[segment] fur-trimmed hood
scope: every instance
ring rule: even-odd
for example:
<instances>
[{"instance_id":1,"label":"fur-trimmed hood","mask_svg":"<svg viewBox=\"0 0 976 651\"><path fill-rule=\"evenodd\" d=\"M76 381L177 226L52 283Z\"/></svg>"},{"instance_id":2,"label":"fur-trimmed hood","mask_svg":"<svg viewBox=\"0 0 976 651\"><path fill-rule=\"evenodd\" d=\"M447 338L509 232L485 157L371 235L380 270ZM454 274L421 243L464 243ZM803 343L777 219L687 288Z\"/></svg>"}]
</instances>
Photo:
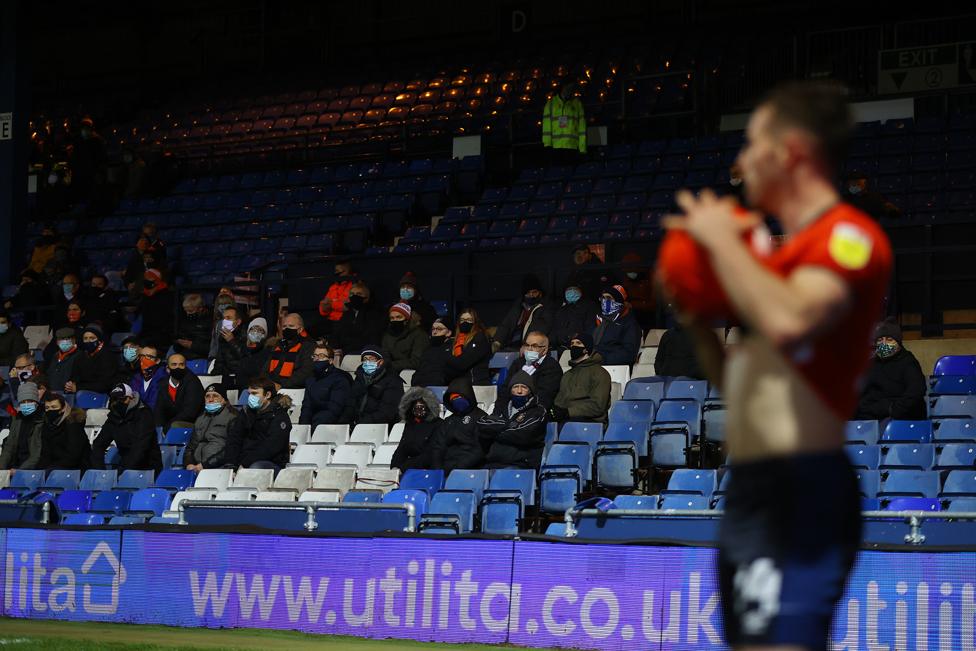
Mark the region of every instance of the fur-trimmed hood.
<instances>
[{"instance_id":1,"label":"fur-trimmed hood","mask_svg":"<svg viewBox=\"0 0 976 651\"><path fill-rule=\"evenodd\" d=\"M282 393L278 393L270 399L272 406L278 406L286 410L290 409L293 405L293 401L290 396Z\"/></svg>"},{"instance_id":2,"label":"fur-trimmed hood","mask_svg":"<svg viewBox=\"0 0 976 651\"><path fill-rule=\"evenodd\" d=\"M80 408L75 407L70 409L66 419L68 422L80 424L84 426L86 422L86 414L85 410Z\"/></svg>"},{"instance_id":3,"label":"fur-trimmed hood","mask_svg":"<svg viewBox=\"0 0 976 651\"><path fill-rule=\"evenodd\" d=\"M440 408L440 404L435 394L429 389L425 387L413 387L404 394L399 403L398 412L401 421L406 421L410 407L418 400L423 400L428 408L428 415L426 419L428 422L433 421L439 418Z\"/></svg>"}]
</instances>

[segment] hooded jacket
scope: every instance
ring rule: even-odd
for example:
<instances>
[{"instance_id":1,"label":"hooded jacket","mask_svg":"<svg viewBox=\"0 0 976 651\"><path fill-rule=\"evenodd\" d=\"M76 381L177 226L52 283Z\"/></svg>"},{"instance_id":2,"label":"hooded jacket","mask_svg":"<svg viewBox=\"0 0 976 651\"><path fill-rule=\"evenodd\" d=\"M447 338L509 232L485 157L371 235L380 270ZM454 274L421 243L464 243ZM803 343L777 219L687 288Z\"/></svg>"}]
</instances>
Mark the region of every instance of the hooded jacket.
<instances>
[{"instance_id":1,"label":"hooded jacket","mask_svg":"<svg viewBox=\"0 0 976 651\"><path fill-rule=\"evenodd\" d=\"M61 469L79 469L83 472L89 467L91 459L91 447L85 429L86 415L84 410L68 406L57 423L53 424L45 422L42 433L42 448L38 467L48 470Z\"/></svg>"},{"instance_id":2,"label":"hooded jacket","mask_svg":"<svg viewBox=\"0 0 976 651\"><path fill-rule=\"evenodd\" d=\"M257 411L245 407L240 414L230 425L226 452L225 463L246 468L259 461L267 461L283 467L288 463L291 423L288 412L292 405L291 399L285 394L275 394L263 409Z\"/></svg>"},{"instance_id":3,"label":"hooded jacket","mask_svg":"<svg viewBox=\"0 0 976 651\"><path fill-rule=\"evenodd\" d=\"M4 439L0 456L0 469L38 469L42 453L44 416L43 403L39 403L37 410L32 416L26 417L19 413L13 417L10 424L8 436ZM19 451L22 437L27 437L27 444L28 456L22 463L18 463Z\"/></svg>"},{"instance_id":4,"label":"hooded jacket","mask_svg":"<svg viewBox=\"0 0 976 651\"><path fill-rule=\"evenodd\" d=\"M903 420L923 420L927 418L925 402L926 380L919 363L912 353L902 347L898 352L886 359L875 357L866 375L855 418L877 420L888 418Z\"/></svg>"},{"instance_id":5,"label":"hooded jacket","mask_svg":"<svg viewBox=\"0 0 976 651\"><path fill-rule=\"evenodd\" d=\"M163 427L165 432L174 422L193 423L203 410L204 400L204 388L198 377L191 371L187 369L184 377L176 389L174 401L170 396L168 375L163 381L159 391L154 412L157 425Z\"/></svg>"},{"instance_id":6,"label":"hooded jacket","mask_svg":"<svg viewBox=\"0 0 976 651\"><path fill-rule=\"evenodd\" d=\"M136 469L141 470L154 470L157 474L162 468L162 460L155 427L155 421L151 410L145 406L137 394L122 413L112 409L101 431L92 444L91 461L91 468L104 469L104 457L109 445L114 442L120 454L120 470Z\"/></svg>"},{"instance_id":7,"label":"hooded jacket","mask_svg":"<svg viewBox=\"0 0 976 651\"><path fill-rule=\"evenodd\" d=\"M444 407L452 412L448 418L444 419L433 442L431 453L432 468L441 468L447 473L455 469L479 469L485 464L485 453L479 440L479 421L488 415L478 407L470 380L466 377L458 377L449 384L444 394ZM469 409L462 413L453 412L449 397L453 394L459 394L469 402Z\"/></svg>"},{"instance_id":8,"label":"hooded jacket","mask_svg":"<svg viewBox=\"0 0 976 651\"><path fill-rule=\"evenodd\" d=\"M195 420L193 433L185 451L184 464L199 464L206 468L219 468L228 463L226 454L230 432L233 424L240 414L233 406L228 403L216 414L210 414L205 411Z\"/></svg>"},{"instance_id":9,"label":"hooded jacket","mask_svg":"<svg viewBox=\"0 0 976 651\"><path fill-rule=\"evenodd\" d=\"M348 373L337 368L333 365L329 365L328 370L321 376L314 374L306 380L305 389L305 395L301 410L299 423L310 425L312 429L321 424L333 424L342 423L344 414L351 399L352 383Z\"/></svg>"},{"instance_id":10,"label":"hooded jacket","mask_svg":"<svg viewBox=\"0 0 976 651\"><path fill-rule=\"evenodd\" d=\"M611 379L609 374L602 366L602 359L598 352L580 361L570 360L570 370L563 374L554 405L568 411L567 421L588 422L606 422L610 403Z\"/></svg>"},{"instance_id":11,"label":"hooded jacket","mask_svg":"<svg viewBox=\"0 0 976 651\"><path fill-rule=\"evenodd\" d=\"M538 402L534 394L534 385L531 376L521 371L512 379L512 384L524 384L530 388L529 399L520 410L510 406L507 410L480 418L478 422L479 436L483 446L488 447L486 467L493 468L513 467L531 469L536 469L540 466L545 443L546 411Z\"/></svg>"},{"instance_id":12,"label":"hooded jacket","mask_svg":"<svg viewBox=\"0 0 976 651\"><path fill-rule=\"evenodd\" d=\"M593 333L594 341L594 351L602 356L604 365L631 365L635 363L638 357L641 340L641 329L635 317L631 312L629 304L625 304L624 308L616 315L612 317L598 317L598 323Z\"/></svg>"},{"instance_id":13,"label":"hooded jacket","mask_svg":"<svg viewBox=\"0 0 976 651\"><path fill-rule=\"evenodd\" d=\"M432 391L422 387L414 387L407 391L400 400L398 410L401 421L406 422L402 437L391 461L391 467L405 471L412 468L434 468L433 450L436 437L442 421L439 415L440 405ZM423 401L427 407L428 413L419 423L412 413L412 406L418 401Z\"/></svg>"},{"instance_id":14,"label":"hooded jacket","mask_svg":"<svg viewBox=\"0 0 976 651\"><path fill-rule=\"evenodd\" d=\"M399 405L403 394L403 383L397 374L388 369L385 364L371 377L366 375L361 367L357 369L351 389L350 396L343 418L343 422L354 424L363 423L383 423L392 424L397 422Z\"/></svg>"},{"instance_id":15,"label":"hooded jacket","mask_svg":"<svg viewBox=\"0 0 976 651\"><path fill-rule=\"evenodd\" d=\"M423 353L429 346L429 339L427 335L417 324L411 320L406 322L406 328L398 335L393 335L388 331L383 335L381 344L386 354L386 359L391 368L397 372L406 369L418 369Z\"/></svg>"}]
</instances>

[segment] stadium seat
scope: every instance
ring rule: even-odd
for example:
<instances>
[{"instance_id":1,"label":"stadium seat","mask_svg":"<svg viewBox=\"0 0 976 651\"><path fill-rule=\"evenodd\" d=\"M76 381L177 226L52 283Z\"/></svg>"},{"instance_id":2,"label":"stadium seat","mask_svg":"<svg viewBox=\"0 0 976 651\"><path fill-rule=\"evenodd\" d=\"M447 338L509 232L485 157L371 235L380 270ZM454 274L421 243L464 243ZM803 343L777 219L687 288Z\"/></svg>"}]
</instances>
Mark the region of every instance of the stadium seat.
<instances>
[{"instance_id":1,"label":"stadium seat","mask_svg":"<svg viewBox=\"0 0 976 651\"><path fill-rule=\"evenodd\" d=\"M132 495L130 492L110 490L112 491L102 491L95 496L89 511L97 513L120 515L128 509Z\"/></svg>"},{"instance_id":2,"label":"stadium seat","mask_svg":"<svg viewBox=\"0 0 976 651\"><path fill-rule=\"evenodd\" d=\"M700 402L705 400L708 396L708 382L703 380L693 380L675 379L666 386L665 399L689 399L696 400Z\"/></svg>"},{"instance_id":3,"label":"stadium seat","mask_svg":"<svg viewBox=\"0 0 976 651\"><path fill-rule=\"evenodd\" d=\"M291 500L312 487L315 470L310 468L291 468L287 467L280 470L274 479L273 488L264 492L274 492L291 493Z\"/></svg>"},{"instance_id":4,"label":"stadium seat","mask_svg":"<svg viewBox=\"0 0 976 651\"><path fill-rule=\"evenodd\" d=\"M976 429L973 419L969 418L944 418L944 419L932 419L933 433L933 441L938 443L947 442L967 442L976 443Z\"/></svg>"},{"instance_id":5,"label":"stadium seat","mask_svg":"<svg viewBox=\"0 0 976 651\"><path fill-rule=\"evenodd\" d=\"M937 376L954 375L958 376L963 375L976 375L976 355L951 355L940 357L937 361L933 370L933 375Z\"/></svg>"},{"instance_id":6,"label":"stadium seat","mask_svg":"<svg viewBox=\"0 0 976 651\"><path fill-rule=\"evenodd\" d=\"M939 478L938 473L929 471L903 470L898 469L882 473L882 480L877 497L903 496L936 497L939 492Z\"/></svg>"},{"instance_id":7,"label":"stadium seat","mask_svg":"<svg viewBox=\"0 0 976 651\"><path fill-rule=\"evenodd\" d=\"M186 366L189 371L198 376L205 375L208 373L209 367L209 360L205 359L186 360Z\"/></svg>"},{"instance_id":8,"label":"stadium seat","mask_svg":"<svg viewBox=\"0 0 976 651\"><path fill-rule=\"evenodd\" d=\"M867 498L875 498L880 488L881 479L879 471L875 470L856 470L856 474L858 481L861 494Z\"/></svg>"},{"instance_id":9,"label":"stadium seat","mask_svg":"<svg viewBox=\"0 0 976 651\"><path fill-rule=\"evenodd\" d=\"M972 468L967 470L952 470L947 474L941 491L939 497L976 497L976 472Z\"/></svg>"},{"instance_id":10,"label":"stadium seat","mask_svg":"<svg viewBox=\"0 0 976 651\"><path fill-rule=\"evenodd\" d=\"M154 487L163 488L172 491L182 491L193 486L196 479L196 473L191 470L163 469L154 482Z\"/></svg>"},{"instance_id":11,"label":"stadium seat","mask_svg":"<svg viewBox=\"0 0 976 651\"><path fill-rule=\"evenodd\" d=\"M543 466L577 466L580 470L583 483L590 482L592 475L592 456L593 448L586 442L576 442L557 440L552 446L547 456L543 461Z\"/></svg>"},{"instance_id":12,"label":"stadium seat","mask_svg":"<svg viewBox=\"0 0 976 651\"><path fill-rule=\"evenodd\" d=\"M622 423L617 423L613 425L627 427L634 436L625 440L612 440L598 442L594 452L594 480L598 487L614 490L630 490L636 486L637 478L636 472L639 462L639 455L638 451L641 444L646 449L646 435L641 427ZM618 431L616 435L623 437L623 432Z\"/></svg>"},{"instance_id":13,"label":"stadium seat","mask_svg":"<svg viewBox=\"0 0 976 651\"><path fill-rule=\"evenodd\" d=\"M684 469L677 469L672 473L665 494L683 494L700 495L710 498L717 488L717 474L715 470Z\"/></svg>"},{"instance_id":14,"label":"stadium seat","mask_svg":"<svg viewBox=\"0 0 976 651\"><path fill-rule=\"evenodd\" d=\"M63 512L87 512L91 506L93 495L92 491L88 490L65 490L57 495L56 502L59 510Z\"/></svg>"},{"instance_id":15,"label":"stadium seat","mask_svg":"<svg viewBox=\"0 0 976 651\"><path fill-rule=\"evenodd\" d=\"M51 492L78 489L80 481L81 474L79 470L52 470L43 482L41 487L47 492ZM14 475L20 474L20 470Z\"/></svg>"},{"instance_id":16,"label":"stadium seat","mask_svg":"<svg viewBox=\"0 0 976 651\"><path fill-rule=\"evenodd\" d=\"M946 500L948 503L947 508L943 509L952 512L961 512L976 513L976 497L957 497Z\"/></svg>"},{"instance_id":17,"label":"stadium seat","mask_svg":"<svg viewBox=\"0 0 976 651\"><path fill-rule=\"evenodd\" d=\"M640 423L645 423L649 424L654 421L655 409L655 402L648 400L619 400L609 409L609 420L611 424L617 422Z\"/></svg>"},{"instance_id":18,"label":"stadium seat","mask_svg":"<svg viewBox=\"0 0 976 651\"><path fill-rule=\"evenodd\" d=\"M555 514L563 513L576 504L583 487L583 480L579 465L548 465L544 464L541 468L539 474L539 507L541 512Z\"/></svg>"},{"instance_id":19,"label":"stadium seat","mask_svg":"<svg viewBox=\"0 0 976 651\"><path fill-rule=\"evenodd\" d=\"M349 440L350 443L369 443L375 446L379 446L385 442L388 432L388 428L386 424L361 424L356 426L353 430Z\"/></svg>"},{"instance_id":20,"label":"stadium seat","mask_svg":"<svg viewBox=\"0 0 976 651\"><path fill-rule=\"evenodd\" d=\"M932 428L931 421L923 421L891 420L886 426L880 440L883 443L930 443L932 439Z\"/></svg>"},{"instance_id":21,"label":"stadium seat","mask_svg":"<svg viewBox=\"0 0 976 651\"><path fill-rule=\"evenodd\" d=\"M289 467L295 467L306 466L310 467L321 468L329 464L333 451L333 447L331 444L310 443L297 446L291 456Z\"/></svg>"},{"instance_id":22,"label":"stadium seat","mask_svg":"<svg viewBox=\"0 0 976 651\"><path fill-rule=\"evenodd\" d=\"M257 492L268 489L273 484L275 471L271 469L240 468L236 473L229 488L233 490L240 489L248 489Z\"/></svg>"},{"instance_id":23,"label":"stadium seat","mask_svg":"<svg viewBox=\"0 0 976 651\"><path fill-rule=\"evenodd\" d=\"M941 506L940 501L935 498L905 497L899 497L887 501L882 510L895 511L941 511Z\"/></svg>"},{"instance_id":24,"label":"stadium seat","mask_svg":"<svg viewBox=\"0 0 976 651\"><path fill-rule=\"evenodd\" d=\"M379 503L382 499L383 495L382 491L376 490L351 490L346 492L341 501L351 503Z\"/></svg>"},{"instance_id":25,"label":"stadium seat","mask_svg":"<svg viewBox=\"0 0 976 651\"><path fill-rule=\"evenodd\" d=\"M641 400L652 401L656 404L663 400L664 396L666 383L662 380L658 381L650 381L638 382L632 379L624 388L622 398L629 401L636 400ZM646 380L647 378L639 378Z\"/></svg>"},{"instance_id":26,"label":"stadium seat","mask_svg":"<svg viewBox=\"0 0 976 651\"><path fill-rule=\"evenodd\" d=\"M877 444L879 437L879 430L878 421L872 420L856 420L847 422L845 430L847 443L861 443L869 445L873 445Z\"/></svg>"},{"instance_id":27,"label":"stadium seat","mask_svg":"<svg viewBox=\"0 0 976 651\"><path fill-rule=\"evenodd\" d=\"M566 523L562 522L552 522L546 527L545 535L549 536L560 537L565 537L567 527Z\"/></svg>"},{"instance_id":28,"label":"stadium seat","mask_svg":"<svg viewBox=\"0 0 976 651\"><path fill-rule=\"evenodd\" d=\"M444 487L445 479L443 470L432 470L410 469L404 472L400 480L400 489L412 489L425 491L429 496L433 496Z\"/></svg>"},{"instance_id":29,"label":"stadium seat","mask_svg":"<svg viewBox=\"0 0 976 651\"><path fill-rule=\"evenodd\" d=\"M81 526L99 526L104 524L104 517L101 515L93 513L69 513L64 516L62 520L62 525Z\"/></svg>"},{"instance_id":30,"label":"stadium seat","mask_svg":"<svg viewBox=\"0 0 976 651\"><path fill-rule=\"evenodd\" d=\"M355 467L340 467L328 466L318 470L313 480L312 489L323 491L334 491L339 493L340 497L355 486L357 470Z\"/></svg>"},{"instance_id":31,"label":"stadium seat","mask_svg":"<svg viewBox=\"0 0 976 651\"><path fill-rule=\"evenodd\" d=\"M957 469L964 469L976 467L976 444L972 443L951 443L940 447L935 464L935 468L940 470Z\"/></svg>"},{"instance_id":32,"label":"stadium seat","mask_svg":"<svg viewBox=\"0 0 976 651\"><path fill-rule=\"evenodd\" d=\"M427 508L430 498L427 492L423 490L411 489L397 489L389 492L382 496L381 503L400 504L405 503L414 504L416 518L419 518L427 512Z\"/></svg>"},{"instance_id":33,"label":"stadium seat","mask_svg":"<svg viewBox=\"0 0 976 651\"><path fill-rule=\"evenodd\" d=\"M706 510L710 508L710 501L708 497L700 495L676 494L663 494L660 499L659 510Z\"/></svg>"},{"instance_id":34,"label":"stadium seat","mask_svg":"<svg viewBox=\"0 0 976 651\"><path fill-rule=\"evenodd\" d=\"M451 471L446 480L444 486L444 490L455 491L470 491L475 497L475 503L480 502L484 492L488 487L489 481L489 471L482 469L469 470L463 469L456 469Z\"/></svg>"},{"instance_id":35,"label":"stadium seat","mask_svg":"<svg viewBox=\"0 0 976 651\"><path fill-rule=\"evenodd\" d=\"M332 443L338 446L349 441L349 425L345 424L323 424L315 427L309 443Z\"/></svg>"},{"instance_id":36,"label":"stadium seat","mask_svg":"<svg viewBox=\"0 0 976 651\"><path fill-rule=\"evenodd\" d=\"M166 433L163 443L165 445L185 445L188 443L193 432L193 428L181 427L171 427Z\"/></svg>"},{"instance_id":37,"label":"stadium seat","mask_svg":"<svg viewBox=\"0 0 976 651\"><path fill-rule=\"evenodd\" d=\"M86 410L91 409L104 409L108 407L109 397L108 395L95 392L82 390L77 392L75 396L75 407Z\"/></svg>"},{"instance_id":38,"label":"stadium seat","mask_svg":"<svg viewBox=\"0 0 976 651\"><path fill-rule=\"evenodd\" d=\"M117 481L117 470L100 470L90 469L85 472L79 485L80 489L95 491L103 491L113 489Z\"/></svg>"},{"instance_id":39,"label":"stadium seat","mask_svg":"<svg viewBox=\"0 0 976 651\"><path fill-rule=\"evenodd\" d=\"M599 423L575 422L565 422L559 432L557 440L560 442L587 442L593 449L603 439L603 425Z\"/></svg>"},{"instance_id":40,"label":"stadium seat","mask_svg":"<svg viewBox=\"0 0 976 651\"><path fill-rule=\"evenodd\" d=\"M937 376L931 384L929 393L932 395L969 395L976 394L976 375L968 375L964 376Z\"/></svg>"},{"instance_id":41,"label":"stadium seat","mask_svg":"<svg viewBox=\"0 0 976 651\"><path fill-rule=\"evenodd\" d=\"M930 418L951 417L967 417L972 419L976 419L976 396L957 396L947 395L945 396L938 396L929 400L929 412Z\"/></svg>"},{"instance_id":42,"label":"stadium seat","mask_svg":"<svg viewBox=\"0 0 976 651\"><path fill-rule=\"evenodd\" d=\"M702 417L702 434L706 440L715 443L721 443L725 441L725 435L726 413L725 406L705 403Z\"/></svg>"},{"instance_id":43,"label":"stadium seat","mask_svg":"<svg viewBox=\"0 0 976 651\"><path fill-rule=\"evenodd\" d=\"M356 466L359 472L362 472L371 461L373 456L373 445L368 443L347 443L336 448L330 465L351 465Z\"/></svg>"},{"instance_id":44,"label":"stadium seat","mask_svg":"<svg viewBox=\"0 0 976 651\"><path fill-rule=\"evenodd\" d=\"M397 443L384 443L376 448L375 452L367 468L390 468L393 457L399 444Z\"/></svg>"},{"instance_id":45,"label":"stadium seat","mask_svg":"<svg viewBox=\"0 0 976 651\"><path fill-rule=\"evenodd\" d=\"M931 470L935 457L935 447L930 444L898 444L884 450L878 469L906 469Z\"/></svg>"},{"instance_id":46,"label":"stadium seat","mask_svg":"<svg viewBox=\"0 0 976 651\"><path fill-rule=\"evenodd\" d=\"M135 491L148 488L154 485L154 471L150 470L125 470L118 478L115 486L115 490L128 490Z\"/></svg>"},{"instance_id":47,"label":"stadium seat","mask_svg":"<svg viewBox=\"0 0 976 651\"><path fill-rule=\"evenodd\" d=\"M133 515L123 515L119 516L112 516L106 524L113 526L122 526L138 524L146 524L147 519L144 517Z\"/></svg>"},{"instance_id":48,"label":"stadium seat","mask_svg":"<svg viewBox=\"0 0 976 651\"><path fill-rule=\"evenodd\" d=\"M853 467L866 470L877 470L879 466L881 457L881 450L879 446L875 445L868 445L857 443L845 445L845 451Z\"/></svg>"},{"instance_id":49,"label":"stadium seat","mask_svg":"<svg viewBox=\"0 0 976 651\"><path fill-rule=\"evenodd\" d=\"M456 525L456 533L469 533L473 530L474 518L477 501L473 493L466 491L454 491L445 489L437 493L430 502L429 510L424 516L424 521L421 526L421 531L430 531L430 524L437 524L441 527L445 526L450 527Z\"/></svg>"},{"instance_id":50,"label":"stadium seat","mask_svg":"<svg viewBox=\"0 0 976 651\"><path fill-rule=\"evenodd\" d=\"M20 490L22 494L39 489L44 482L45 474L44 470L30 470L20 469L11 477L9 487Z\"/></svg>"},{"instance_id":51,"label":"stadium seat","mask_svg":"<svg viewBox=\"0 0 976 651\"><path fill-rule=\"evenodd\" d=\"M618 495L613 499L614 503L619 509L632 510L657 510L658 497L654 495L650 496L646 495Z\"/></svg>"},{"instance_id":52,"label":"stadium seat","mask_svg":"<svg viewBox=\"0 0 976 651\"><path fill-rule=\"evenodd\" d=\"M167 490L159 488L144 488L133 493L128 506L125 510L125 515L136 515L148 518L155 516L161 516L170 504L170 495Z\"/></svg>"}]
</instances>

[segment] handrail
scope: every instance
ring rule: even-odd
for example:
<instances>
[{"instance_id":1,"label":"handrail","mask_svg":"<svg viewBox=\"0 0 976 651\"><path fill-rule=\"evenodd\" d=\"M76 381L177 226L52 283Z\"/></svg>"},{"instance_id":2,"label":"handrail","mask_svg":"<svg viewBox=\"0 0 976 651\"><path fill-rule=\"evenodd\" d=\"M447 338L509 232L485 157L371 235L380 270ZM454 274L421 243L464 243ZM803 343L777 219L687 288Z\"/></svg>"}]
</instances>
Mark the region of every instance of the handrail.
<instances>
[{"instance_id":1,"label":"handrail","mask_svg":"<svg viewBox=\"0 0 976 651\"><path fill-rule=\"evenodd\" d=\"M308 518L304 526L307 531L313 531L319 527L314 516L318 510L350 509L373 510L404 510L407 515L407 525L403 531L413 533L416 529L416 507L411 503L346 503L324 502L293 502L216 500L184 500L179 505L179 525L187 525L185 517L185 507L189 505L195 507L214 507L255 508L265 510L304 510Z\"/></svg>"}]
</instances>

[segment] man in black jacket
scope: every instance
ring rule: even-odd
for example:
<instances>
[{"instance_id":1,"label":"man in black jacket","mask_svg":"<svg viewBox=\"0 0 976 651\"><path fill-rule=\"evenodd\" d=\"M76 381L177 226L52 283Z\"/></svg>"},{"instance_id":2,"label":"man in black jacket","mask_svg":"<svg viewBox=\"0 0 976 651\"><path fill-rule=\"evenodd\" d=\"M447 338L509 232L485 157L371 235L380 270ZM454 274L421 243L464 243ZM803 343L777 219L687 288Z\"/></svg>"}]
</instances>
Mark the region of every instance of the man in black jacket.
<instances>
[{"instance_id":1,"label":"man in black jacket","mask_svg":"<svg viewBox=\"0 0 976 651\"><path fill-rule=\"evenodd\" d=\"M448 362L451 358L451 351L453 344L451 325L448 319L443 317L437 317L430 328L429 346L422 354L418 366L411 379L411 386L444 386L448 384Z\"/></svg>"},{"instance_id":2,"label":"man in black jacket","mask_svg":"<svg viewBox=\"0 0 976 651\"><path fill-rule=\"evenodd\" d=\"M164 432L173 426L180 427L191 427L204 408L204 390L199 378L186 367L186 360L183 355L174 353L167 359L168 380L165 386L159 390L155 408L156 424L162 427Z\"/></svg>"},{"instance_id":3,"label":"man in black jacket","mask_svg":"<svg viewBox=\"0 0 976 651\"><path fill-rule=\"evenodd\" d=\"M81 352L72 369L72 379L67 384L65 391L69 393L74 393L80 391L90 391L107 394L113 385L118 381L116 377L116 361L105 342L103 332L100 327L91 323L82 330Z\"/></svg>"},{"instance_id":4,"label":"man in black jacket","mask_svg":"<svg viewBox=\"0 0 976 651\"><path fill-rule=\"evenodd\" d=\"M866 376L855 418L869 420L897 419L902 420L922 420L927 417L925 404L926 382L919 363L912 353L903 347L901 328L892 321L885 321L878 325L875 334L875 359Z\"/></svg>"},{"instance_id":5,"label":"man in black jacket","mask_svg":"<svg viewBox=\"0 0 976 651\"><path fill-rule=\"evenodd\" d=\"M362 365L357 369L350 397L343 421L354 425L360 423L383 423L392 424L397 422L399 404L403 394L403 383L396 373L386 368L383 354L379 346L369 344L365 346L361 354Z\"/></svg>"},{"instance_id":6,"label":"man in black jacket","mask_svg":"<svg viewBox=\"0 0 976 651\"><path fill-rule=\"evenodd\" d=\"M532 377L523 371L519 371L512 380L509 404L506 410L483 417L478 421L479 435L483 445L488 447L486 468L515 468L538 469L541 464L545 442L546 424L546 410L539 405L534 394L534 383Z\"/></svg>"},{"instance_id":7,"label":"man in black jacket","mask_svg":"<svg viewBox=\"0 0 976 651\"><path fill-rule=\"evenodd\" d=\"M230 307L223 310L220 321L218 322L216 335L217 345L213 371L214 375L231 375L236 369L236 364L243 356L243 349L246 344L246 336L238 308ZM224 377L225 383L230 384L228 378Z\"/></svg>"},{"instance_id":8,"label":"man in black jacket","mask_svg":"<svg viewBox=\"0 0 976 651\"><path fill-rule=\"evenodd\" d=\"M110 393L110 410L107 420L92 445L91 464L92 469L105 469L104 460L106 450L114 442L120 454L120 470L132 469L162 471L162 459L155 428L155 421L152 413L141 401L138 395L127 384L117 384Z\"/></svg>"},{"instance_id":9,"label":"man in black jacket","mask_svg":"<svg viewBox=\"0 0 976 651\"><path fill-rule=\"evenodd\" d=\"M29 347L21 329L12 323L9 315L5 312L0 312L0 366L13 366L15 360L18 356L27 352Z\"/></svg>"},{"instance_id":10,"label":"man in black jacket","mask_svg":"<svg viewBox=\"0 0 976 651\"><path fill-rule=\"evenodd\" d=\"M333 366L334 350L323 339L316 342L312 355L313 376L306 380L304 397L299 422L309 425L313 428L321 424L334 424L341 423L351 396L351 381L348 373Z\"/></svg>"},{"instance_id":11,"label":"man in black jacket","mask_svg":"<svg viewBox=\"0 0 976 651\"><path fill-rule=\"evenodd\" d=\"M278 393L274 382L266 377L258 377L249 382L247 402L241 413L230 426L225 457L229 466L237 467L280 470L288 463L291 423L288 413L291 403L290 397Z\"/></svg>"},{"instance_id":12,"label":"man in black jacket","mask_svg":"<svg viewBox=\"0 0 976 651\"><path fill-rule=\"evenodd\" d=\"M194 293L185 296L182 303L182 308L173 345L174 352L179 353L190 360L207 358L210 346L212 323L201 295Z\"/></svg>"},{"instance_id":13,"label":"man in black jacket","mask_svg":"<svg viewBox=\"0 0 976 651\"><path fill-rule=\"evenodd\" d=\"M546 299L542 285L534 274L526 274L522 281L522 293L512 306L497 328L494 336L493 351L499 350L514 351L519 349L526 335L533 330L548 334L552 324L553 308Z\"/></svg>"},{"instance_id":14,"label":"man in black jacket","mask_svg":"<svg viewBox=\"0 0 976 651\"><path fill-rule=\"evenodd\" d=\"M533 331L527 335L522 348L522 353L509 367L505 387L500 387L494 409L494 413L500 413L508 407L511 394L512 381L519 371L523 371L531 376L534 382L535 394L538 403L548 410L553 404L559 389L563 372L561 366L549 353L549 339L543 332Z\"/></svg>"},{"instance_id":15,"label":"man in black jacket","mask_svg":"<svg viewBox=\"0 0 976 651\"><path fill-rule=\"evenodd\" d=\"M42 443L40 460L37 467L48 470L63 469L78 469L84 471L89 467L91 456L91 447L84 428L86 417L84 410L70 407L63 396L56 393L48 393L44 400L44 426L42 432Z\"/></svg>"},{"instance_id":16,"label":"man in black jacket","mask_svg":"<svg viewBox=\"0 0 976 651\"><path fill-rule=\"evenodd\" d=\"M479 421L488 415L478 407L470 379L466 376L461 376L451 382L444 393L443 404L452 414L442 422L438 433L432 441L431 457L432 467L442 469L447 473L457 469L477 469L483 467L485 460L485 453L479 440Z\"/></svg>"},{"instance_id":17,"label":"man in black jacket","mask_svg":"<svg viewBox=\"0 0 976 651\"><path fill-rule=\"evenodd\" d=\"M333 332L329 340L340 355L353 354L360 354L365 345L381 339L388 322L388 315L383 306L373 299L369 288L364 281L357 281L352 284L342 317L333 327Z\"/></svg>"}]
</instances>

